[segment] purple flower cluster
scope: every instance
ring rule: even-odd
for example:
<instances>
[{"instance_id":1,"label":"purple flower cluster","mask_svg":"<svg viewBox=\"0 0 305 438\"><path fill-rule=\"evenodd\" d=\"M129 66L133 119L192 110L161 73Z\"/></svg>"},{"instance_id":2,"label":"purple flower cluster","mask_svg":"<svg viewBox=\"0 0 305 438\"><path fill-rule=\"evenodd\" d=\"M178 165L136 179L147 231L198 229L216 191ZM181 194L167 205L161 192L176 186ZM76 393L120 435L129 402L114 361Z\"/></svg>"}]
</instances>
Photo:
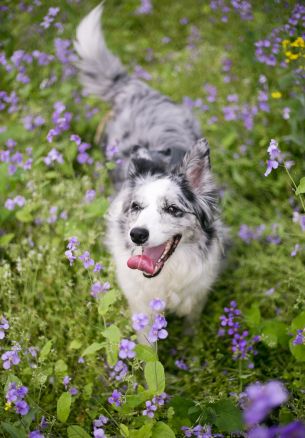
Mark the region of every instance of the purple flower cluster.
<instances>
[{"instance_id":1,"label":"purple flower cluster","mask_svg":"<svg viewBox=\"0 0 305 438\"><path fill-rule=\"evenodd\" d=\"M4 91L0 91L0 111L2 111L6 109L9 114L17 112L19 109L18 102L19 104L19 99L15 91L12 91L9 95L8 93Z\"/></svg>"},{"instance_id":2,"label":"purple flower cluster","mask_svg":"<svg viewBox=\"0 0 305 438\"><path fill-rule=\"evenodd\" d=\"M145 416L149 416L147 417L153 418L158 407L164 405L165 401L168 399L168 395L164 392L158 396L156 396L150 401L146 401L145 403L146 407L147 408L142 411L142 415Z\"/></svg>"},{"instance_id":3,"label":"purple flower cluster","mask_svg":"<svg viewBox=\"0 0 305 438\"><path fill-rule=\"evenodd\" d=\"M91 148L91 145L87 143L83 143L81 139L78 135L73 134L70 138L71 141L75 142L78 148L78 151L77 160L79 164L93 164L93 160L86 151Z\"/></svg>"},{"instance_id":4,"label":"purple flower cluster","mask_svg":"<svg viewBox=\"0 0 305 438\"><path fill-rule=\"evenodd\" d=\"M211 433L211 427L207 425L204 426L198 425L192 428L186 426L182 426L181 429L183 432L185 437L190 438L188 437L206 438L221 437L224 435L218 434L216 435Z\"/></svg>"},{"instance_id":5,"label":"purple flower cluster","mask_svg":"<svg viewBox=\"0 0 305 438\"><path fill-rule=\"evenodd\" d=\"M134 69L134 73L135 77L140 78L138 79L143 79L147 81L151 80L152 79L152 75L139 65L136 65Z\"/></svg>"},{"instance_id":6,"label":"purple flower cluster","mask_svg":"<svg viewBox=\"0 0 305 438\"><path fill-rule=\"evenodd\" d=\"M244 20L253 20L252 6L250 1L244 0L210 0L210 8L214 11L220 10L222 14L221 21L225 23L228 22L228 16L231 12L235 12Z\"/></svg>"},{"instance_id":7,"label":"purple flower cluster","mask_svg":"<svg viewBox=\"0 0 305 438\"><path fill-rule=\"evenodd\" d=\"M184 362L185 361L181 359L177 359L175 362L176 367L182 370L187 371L189 370L189 366Z\"/></svg>"},{"instance_id":8,"label":"purple flower cluster","mask_svg":"<svg viewBox=\"0 0 305 438\"><path fill-rule=\"evenodd\" d=\"M8 369L9 369L14 365L18 365L20 362L20 358L18 352L21 349L17 346L12 349L13 350L6 351L6 352L2 354L1 358L3 362L3 368L7 370Z\"/></svg>"},{"instance_id":9,"label":"purple flower cluster","mask_svg":"<svg viewBox=\"0 0 305 438\"><path fill-rule=\"evenodd\" d=\"M266 39L255 42L256 50L256 57L258 61L272 67L279 65L284 68L288 65L279 59L282 52L282 42L287 36L292 37L298 36L301 28L303 32L304 37L305 25L305 6L300 3L297 3L294 8L288 22L284 25L274 28L272 32L268 35Z\"/></svg>"},{"instance_id":10,"label":"purple flower cluster","mask_svg":"<svg viewBox=\"0 0 305 438\"><path fill-rule=\"evenodd\" d=\"M6 397L7 402L8 406L13 404L16 412L17 413L23 416L27 414L29 411L29 406L25 400L24 399L28 392L28 388L24 386L19 386L18 388L16 382L12 382L9 386L8 390L5 397Z\"/></svg>"},{"instance_id":11,"label":"purple flower cluster","mask_svg":"<svg viewBox=\"0 0 305 438\"><path fill-rule=\"evenodd\" d=\"M58 23L54 23L55 19L55 18L58 14L60 10L60 8L58 7L50 7L46 16L44 16L43 21L39 24L45 29L46 29L50 27L53 22L55 27L58 27Z\"/></svg>"},{"instance_id":12,"label":"purple flower cluster","mask_svg":"<svg viewBox=\"0 0 305 438\"><path fill-rule=\"evenodd\" d=\"M65 255L68 259L70 263L70 266L72 266L76 257L76 255L74 254L80 244L77 237L74 236L70 238L68 243L67 246L67 250L65 251Z\"/></svg>"},{"instance_id":13,"label":"purple flower cluster","mask_svg":"<svg viewBox=\"0 0 305 438\"><path fill-rule=\"evenodd\" d=\"M299 212L295 211L293 213L293 217L292 219L294 223L298 223L303 231L305 231L305 215L301 215Z\"/></svg>"},{"instance_id":14,"label":"purple flower cluster","mask_svg":"<svg viewBox=\"0 0 305 438\"><path fill-rule=\"evenodd\" d=\"M63 164L64 162L64 160L62 155L56 148L52 148L46 157L44 157L43 161L48 167L54 164L55 163Z\"/></svg>"},{"instance_id":15,"label":"purple flower cluster","mask_svg":"<svg viewBox=\"0 0 305 438\"><path fill-rule=\"evenodd\" d=\"M7 319L3 316L2 315L0 322L0 340L4 339L6 335L6 333L5 333L9 328L10 327Z\"/></svg>"},{"instance_id":16,"label":"purple flower cluster","mask_svg":"<svg viewBox=\"0 0 305 438\"><path fill-rule=\"evenodd\" d=\"M94 283L93 284L91 288L91 296L95 298L98 298L101 293L103 293L107 292L110 288L111 287L109 282L105 282L104 284L99 281L98 281Z\"/></svg>"},{"instance_id":17,"label":"purple flower cluster","mask_svg":"<svg viewBox=\"0 0 305 438\"><path fill-rule=\"evenodd\" d=\"M251 429L248 433L248 438L303 438L305 435L305 426L302 422L298 421L294 421L284 426L272 426L269 428L266 426L257 426Z\"/></svg>"},{"instance_id":18,"label":"purple flower cluster","mask_svg":"<svg viewBox=\"0 0 305 438\"><path fill-rule=\"evenodd\" d=\"M22 207L26 204L26 201L24 197L19 195L14 198L8 198L4 204L5 208L11 211L15 209L17 207L15 206Z\"/></svg>"},{"instance_id":19,"label":"purple flower cluster","mask_svg":"<svg viewBox=\"0 0 305 438\"><path fill-rule=\"evenodd\" d=\"M138 15L150 14L152 11L152 7L151 0L140 0L141 2L140 6L137 8L135 13Z\"/></svg>"},{"instance_id":20,"label":"purple flower cluster","mask_svg":"<svg viewBox=\"0 0 305 438\"><path fill-rule=\"evenodd\" d=\"M237 308L237 304L234 300L230 302L230 307L224 307L224 315L220 316L220 323L221 327L218 332L218 336L224 336L226 333L231 339L231 350L233 354L233 359L236 360L240 359L244 360L248 360L248 367L253 368L255 364L249 361L249 354L256 355L257 351L254 349L254 345L260 340L260 336L249 337L249 332L246 330L242 330L239 320L241 315L241 311Z\"/></svg>"},{"instance_id":21,"label":"purple flower cluster","mask_svg":"<svg viewBox=\"0 0 305 438\"><path fill-rule=\"evenodd\" d=\"M106 416L102 415L100 415L98 419L93 421L93 434L94 438L104 438L106 437L105 432L103 428L108 422L109 420Z\"/></svg>"},{"instance_id":22,"label":"purple flower cluster","mask_svg":"<svg viewBox=\"0 0 305 438\"><path fill-rule=\"evenodd\" d=\"M207 111L209 108L209 106L203 103L202 99L198 98L194 100L187 96L185 96L184 95L182 104L191 109L195 108L200 110L203 111Z\"/></svg>"},{"instance_id":23,"label":"purple flower cluster","mask_svg":"<svg viewBox=\"0 0 305 438\"><path fill-rule=\"evenodd\" d=\"M247 426L251 427L263 421L272 410L274 408L279 406L283 403L287 401L288 397L287 391L282 383L278 381L271 381L265 384L262 384L258 382L250 385L245 389L245 391L241 396L241 404L242 402L244 420Z\"/></svg>"},{"instance_id":24,"label":"purple flower cluster","mask_svg":"<svg viewBox=\"0 0 305 438\"><path fill-rule=\"evenodd\" d=\"M115 365L114 367L111 367L111 371L109 373L110 377L115 380L120 381L124 379L128 372L128 366L121 360L119 360Z\"/></svg>"},{"instance_id":25,"label":"purple flower cluster","mask_svg":"<svg viewBox=\"0 0 305 438\"><path fill-rule=\"evenodd\" d=\"M112 393L110 397L108 398L108 402L111 404L116 405L117 407L121 406L122 402L123 402L122 397L122 393L119 391L115 389Z\"/></svg>"},{"instance_id":26,"label":"purple flower cluster","mask_svg":"<svg viewBox=\"0 0 305 438\"><path fill-rule=\"evenodd\" d=\"M305 328L303 329L298 329L295 338L293 340L293 345L305 345Z\"/></svg>"},{"instance_id":27,"label":"purple flower cluster","mask_svg":"<svg viewBox=\"0 0 305 438\"><path fill-rule=\"evenodd\" d=\"M278 147L278 143L276 140L272 139L268 148L267 151L269 155L269 159L267 163L267 169L264 175L267 176L271 173L272 169L277 169L283 157L281 152Z\"/></svg>"},{"instance_id":28,"label":"purple flower cluster","mask_svg":"<svg viewBox=\"0 0 305 438\"><path fill-rule=\"evenodd\" d=\"M90 203L95 199L96 195L96 191L92 189L88 190L87 189L85 196L85 201L86 203Z\"/></svg>"},{"instance_id":29,"label":"purple flower cluster","mask_svg":"<svg viewBox=\"0 0 305 438\"><path fill-rule=\"evenodd\" d=\"M164 329L167 325L167 322L165 318L162 314L158 313L153 316L153 322L148 334L147 338L150 343L153 343L159 340L167 338L168 334L167 330ZM149 317L145 314L141 313L139 314L135 314L132 316L133 326L134 330L139 331L144 330L149 324ZM150 302L150 308L155 312L162 312L165 308L165 302L157 297Z\"/></svg>"},{"instance_id":30,"label":"purple flower cluster","mask_svg":"<svg viewBox=\"0 0 305 438\"><path fill-rule=\"evenodd\" d=\"M122 339L120 343L119 350L119 357L122 359L130 359L134 358L136 353L135 353L134 349L136 345L135 342L131 341L130 341L127 339Z\"/></svg>"},{"instance_id":31,"label":"purple flower cluster","mask_svg":"<svg viewBox=\"0 0 305 438\"><path fill-rule=\"evenodd\" d=\"M63 78L65 79L72 76L76 74L76 69L74 65L78 58L73 49L73 45L71 40L65 39L56 38L54 41L56 57L60 62L63 66Z\"/></svg>"},{"instance_id":32,"label":"purple flower cluster","mask_svg":"<svg viewBox=\"0 0 305 438\"><path fill-rule=\"evenodd\" d=\"M25 129L29 131L32 131L41 126L45 124L45 121L43 117L38 115L39 116L34 116L29 114L29 115L24 116L22 119L23 124Z\"/></svg>"},{"instance_id":33,"label":"purple flower cluster","mask_svg":"<svg viewBox=\"0 0 305 438\"><path fill-rule=\"evenodd\" d=\"M263 224L253 228L245 224L241 224L238 234L238 235L242 240L248 244L253 240L257 240L261 238L266 228L267 227Z\"/></svg>"},{"instance_id":34,"label":"purple flower cluster","mask_svg":"<svg viewBox=\"0 0 305 438\"><path fill-rule=\"evenodd\" d=\"M27 147L24 154L19 151L15 150L16 142L12 139L8 139L5 144L6 148L0 151L0 162L8 163L8 174L11 175L15 174L18 168L25 170L31 169L32 165L32 147Z\"/></svg>"},{"instance_id":35,"label":"purple flower cluster","mask_svg":"<svg viewBox=\"0 0 305 438\"><path fill-rule=\"evenodd\" d=\"M28 437L31 438L45 438L45 437L39 430L35 430L30 432Z\"/></svg>"},{"instance_id":36,"label":"purple flower cluster","mask_svg":"<svg viewBox=\"0 0 305 438\"><path fill-rule=\"evenodd\" d=\"M132 317L133 324L132 325L133 329L137 331L143 330L149 323L149 318L146 314L140 313L138 314L134 314Z\"/></svg>"},{"instance_id":37,"label":"purple flower cluster","mask_svg":"<svg viewBox=\"0 0 305 438\"><path fill-rule=\"evenodd\" d=\"M71 121L72 119L72 113L70 112L65 111L66 107L65 106L62 102L59 101L54 104L54 108L55 110L52 115L52 120L54 124L54 128L53 128L48 132L47 137L47 141L51 143L55 137L68 130L69 130Z\"/></svg>"}]
</instances>

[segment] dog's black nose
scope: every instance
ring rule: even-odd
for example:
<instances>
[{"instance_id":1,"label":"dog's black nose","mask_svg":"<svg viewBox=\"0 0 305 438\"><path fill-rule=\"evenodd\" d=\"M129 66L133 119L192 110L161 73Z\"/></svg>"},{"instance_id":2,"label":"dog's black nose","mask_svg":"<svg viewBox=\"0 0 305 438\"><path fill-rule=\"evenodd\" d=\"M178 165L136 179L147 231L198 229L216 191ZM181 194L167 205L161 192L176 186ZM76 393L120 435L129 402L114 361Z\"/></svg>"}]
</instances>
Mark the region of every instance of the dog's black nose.
<instances>
[{"instance_id":1,"label":"dog's black nose","mask_svg":"<svg viewBox=\"0 0 305 438\"><path fill-rule=\"evenodd\" d=\"M145 243L148 239L149 235L149 231L145 228L138 227L131 229L130 234L131 240L135 243L139 245Z\"/></svg>"}]
</instances>

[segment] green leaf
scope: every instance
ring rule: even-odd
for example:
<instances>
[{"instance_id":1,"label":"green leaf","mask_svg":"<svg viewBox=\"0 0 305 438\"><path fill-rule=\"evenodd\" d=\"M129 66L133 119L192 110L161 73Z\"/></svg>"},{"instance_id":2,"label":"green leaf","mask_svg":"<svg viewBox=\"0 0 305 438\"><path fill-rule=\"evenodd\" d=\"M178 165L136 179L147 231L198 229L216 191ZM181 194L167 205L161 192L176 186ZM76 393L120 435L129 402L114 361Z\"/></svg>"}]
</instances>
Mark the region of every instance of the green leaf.
<instances>
[{"instance_id":1,"label":"green leaf","mask_svg":"<svg viewBox=\"0 0 305 438\"><path fill-rule=\"evenodd\" d=\"M141 429L135 430L130 430L130 438L151 438L152 434L152 429L154 424L152 421L139 428Z\"/></svg>"},{"instance_id":2,"label":"green leaf","mask_svg":"<svg viewBox=\"0 0 305 438\"><path fill-rule=\"evenodd\" d=\"M87 384L83 387L83 389L82 394L83 392L83 398L86 400L90 399L92 395L93 388L93 384L92 382Z\"/></svg>"},{"instance_id":3,"label":"green leaf","mask_svg":"<svg viewBox=\"0 0 305 438\"><path fill-rule=\"evenodd\" d=\"M256 304L252 304L250 308L245 313L245 317L247 325L252 328L257 328L255 327L259 326L261 320L261 316L259 306Z\"/></svg>"},{"instance_id":4,"label":"green leaf","mask_svg":"<svg viewBox=\"0 0 305 438\"><path fill-rule=\"evenodd\" d=\"M72 425L67 428L67 434L68 438L89 438L91 437L84 429L77 425Z\"/></svg>"},{"instance_id":5,"label":"green leaf","mask_svg":"<svg viewBox=\"0 0 305 438\"><path fill-rule=\"evenodd\" d=\"M70 350L77 350L81 348L82 344L82 342L78 340L73 340L70 344L68 348Z\"/></svg>"},{"instance_id":6,"label":"green leaf","mask_svg":"<svg viewBox=\"0 0 305 438\"><path fill-rule=\"evenodd\" d=\"M234 405L232 401L228 399L229 400L222 400L215 403L212 406L216 414L216 419L214 423L220 431L229 433L241 431L243 427L242 415L240 409Z\"/></svg>"},{"instance_id":7,"label":"green leaf","mask_svg":"<svg viewBox=\"0 0 305 438\"><path fill-rule=\"evenodd\" d=\"M294 332L299 329L304 329L305 327L305 311L303 312L302 312L296 317L292 320L291 326L291 330Z\"/></svg>"},{"instance_id":8,"label":"green leaf","mask_svg":"<svg viewBox=\"0 0 305 438\"><path fill-rule=\"evenodd\" d=\"M147 362L145 366L144 373L148 388L154 395L160 394L160 393L164 392L165 386L165 379L164 368L162 364L158 361L154 361L156 362Z\"/></svg>"},{"instance_id":9,"label":"green leaf","mask_svg":"<svg viewBox=\"0 0 305 438\"><path fill-rule=\"evenodd\" d=\"M44 346L41 350L39 357L39 361L41 362L45 360L49 354L51 350L52 346L52 342L50 339Z\"/></svg>"},{"instance_id":10,"label":"green leaf","mask_svg":"<svg viewBox=\"0 0 305 438\"><path fill-rule=\"evenodd\" d=\"M70 393L69 392L65 392L63 393L62 393L57 402L57 417L62 423L66 422L69 416L71 407L72 397Z\"/></svg>"},{"instance_id":11,"label":"green leaf","mask_svg":"<svg viewBox=\"0 0 305 438\"><path fill-rule=\"evenodd\" d=\"M262 341L269 347L274 348L279 344L284 347L288 346L289 337L287 333L287 327L283 322L274 320L266 320L263 325L261 336Z\"/></svg>"},{"instance_id":12,"label":"green leaf","mask_svg":"<svg viewBox=\"0 0 305 438\"><path fill-rule=\"evenodd\" d=\"M9 437L14 438L25 438L27 437L26 433L23 428L21 429L9 423L3 422L1 422L1 426L3 430L3 431L7 433Z\"/></svg>"},{"instance_id":13,"label":"green leaf","mask_svg":"<svg viewBox=\"0 0 305 438\"><path fill-rule=\"evenodd\" d=\"M158 360L158 357L156 352L154 348L150 346L147 345L137 344L135 348L137 358L140 360L142 360L148 362L154 362Z\"/></svg>"},{"instance_id":14,"label":"green leaf","mask_svg":"<svg viewBox=\"0 0 305 438\"><path fill-rule=\"evenodd\" d=\"M107 210L109 205L109 201L105 198L100 198L85 206L85 214L86 218L90 218L103 217Z\"/></svg>"},{"instance_id":15,"label":"green leaf","mask_svg":"<svg viewBox=\"0 0 305 438\"><path fill-rule=\"evenodd\" d=\"M18 211L17 210L16 217L20 222L22 222L27 223L32 221L33 219L33 217L31 213L31 208L27 206L25 206L25 207Z\"/></svg>"},{"instance_id":16,"label":"green leaf","mask_svg":"<svg viewBox=\"0 0 305 438\"><path fill-rule=\"evenodd\" d=\"M11 241L14 237L15 235L13 233L9 233L7 234L6 234L0 237L0 247L6 247Z\"/></svg>"},{"instance_id":17,"label":"green leaf","mask_svg":"<svg viewBox=\"0 0 305 438\"><path fill-rule=\"evenodd\" d=\"M299 195L305 193L305 177L302 177L300 181L296 191L296 195Z\"/></svg>"},{"instance_id":18,"label":"green leaf","mask_svg":"<svg viewBox=\"0 0 305 438\"><path fill-rule=\"evenodd\" d=\"M103 348L105 344L103 343L99 343L95 342L93 343L85 349L81 355L82 357L92 355Z\"/></svg>"},{"instance_id":19,"label":"green leaf","mask_svg":"<svg viewBox=\"0 0 305 438\"><path fill-rule=\"evenodd\" d=\"M151 393L148 391L144 391L134 395L127 395L126 397L126 401L122 407L122 411L125 412L130 412L130 410L135 408L151 398Z\"/></svg>"},{"instance_id":20,"label":"green leaf","mask_svg":"<svg viewBox=\"0 0 305 438\"><path fill-rule=\"evenodd\" d=\"M130 436L129 431L127 426L123 424L120 424L120 432L124 438L126 437L127 438Z\"/></svg>"},{"instance_id":21,"label":"green leaf","mask_svg":"<svg viewBox=\"0 0 305 438\"><path fill-rule=\"evenodd\" d=\"M59 376L64 375L66 375L68 368L67 364L61 359L60 359L56 362L55 367L55 374Z\"/></svg>"},{"instance_id":22,"label":"green leaf","mask_svg":"<svg viewBox=\"0 0 305 438\"><path fill-rule=\"evenodd\" d=\"M102 332L103 336L107 338L110 341L114 343L119 343L119 342L121 338L121 332L119 328L115 325L111 325Z\"/></svg>"},{"instance_id":23,"label":"green leaf","mask_svg":"<svg viewBox=\"0 0 305 438\"><path fill-rule=\"evenodd\" d=\"M175 434L171 428L166 424L162 422L157 422L154 426L152 430L152 433L151 438L175 438Z\"/></svg>"},{"instance_id":24,"label":"green leaf","mask_svg":"<svg viewBox=\"0 0 305 438\"><path fill-rule=\"evenodd\" d=\"M98 313L101 315L105 315L108 311L110 306L116 301L118 297L118 293L114 289L101 296L100 300L99 298L98 309Z\"/></svg>"},{"instance_id":25,"label":"green leaf","mask_svg":"<svg viewBox=\"0 0 305 438\"><path fill-rule=\"evenodd\" d=\"M196 406L196 410L195 417L192 413L191 409L195 407L193 400L180 396L174 396L170 401L169 406L173 407L175 412L175 416L179 419L185 420L190 419L192 423L196 421L196 418L198 418L198 411Z\"/></svg>"}]
</instances>

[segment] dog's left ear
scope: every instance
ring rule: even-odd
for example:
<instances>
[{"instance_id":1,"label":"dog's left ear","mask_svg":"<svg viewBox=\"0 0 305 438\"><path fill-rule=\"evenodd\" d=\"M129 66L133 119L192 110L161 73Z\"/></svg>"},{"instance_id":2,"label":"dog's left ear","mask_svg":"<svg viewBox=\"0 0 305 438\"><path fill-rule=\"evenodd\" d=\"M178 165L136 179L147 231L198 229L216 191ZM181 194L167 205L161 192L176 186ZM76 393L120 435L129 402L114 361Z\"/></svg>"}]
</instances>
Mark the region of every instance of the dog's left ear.
<instances>
[{"instance_id":1,"label":"dog's left ear","mask_svg":"<svg viewBox=\"0 0 305 438\"><path fill-rule=\"evenodd\" d=\"M199 191L203 186L205 181L210 173L210 149L208 143L206 139L202 138L195 143L189 152L185 155L180 169L185 175L190 185L195 191Z\"/></svg>"}]
</instances>

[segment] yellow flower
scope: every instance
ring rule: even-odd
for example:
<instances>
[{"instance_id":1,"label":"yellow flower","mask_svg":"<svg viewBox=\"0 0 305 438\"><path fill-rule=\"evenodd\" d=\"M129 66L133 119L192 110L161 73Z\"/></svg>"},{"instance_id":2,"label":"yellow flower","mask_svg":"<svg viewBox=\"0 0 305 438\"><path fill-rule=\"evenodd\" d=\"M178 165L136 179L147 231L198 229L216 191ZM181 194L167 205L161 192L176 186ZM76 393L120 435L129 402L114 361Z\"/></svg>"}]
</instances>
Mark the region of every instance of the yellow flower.
<instances>
[{"instance_id":1,"label":"yellow flower","mask_svg":"<svg viewBox=\"0 0 305 438\"><path fill-rule=\"evenodd\" d=\"M286 39L282 41L282 45L284 48L285 50L287 47L290 43L290 41Z\"/></svg>"},{"instance_id":2,"label":"yellow flower","mask_svg":"<svg viewBox=\"0 0 305 438\"><path fill-rule=\"evenodd\" d=\"M291 42L291 46L294 47L298 47L305 48L305 42L303 38L302 37L298 37L292 44Z\"/></svg>"},{"instance_id":3,"label":"yellow flower","mask_svg":"<svg viewBox=\"0 0 305 438\"><path fill-rule=\"evenodd\" d=\"M282 97L282 93L278 91L275 91L271 93L272 98L275 99L280 99Z\"/></svg>"},{"instance_id":4,"label":"yellow flower","mask_svg":"<svg viewBox=\"0 0 305 438\"><path fill-rule=\"evenodd\" d=\"M8 411L10 408L11 410L12 404L11 402L6 402L5 405L5 409L4 407L5 411Z\"/></svg>"}]
</instances>

